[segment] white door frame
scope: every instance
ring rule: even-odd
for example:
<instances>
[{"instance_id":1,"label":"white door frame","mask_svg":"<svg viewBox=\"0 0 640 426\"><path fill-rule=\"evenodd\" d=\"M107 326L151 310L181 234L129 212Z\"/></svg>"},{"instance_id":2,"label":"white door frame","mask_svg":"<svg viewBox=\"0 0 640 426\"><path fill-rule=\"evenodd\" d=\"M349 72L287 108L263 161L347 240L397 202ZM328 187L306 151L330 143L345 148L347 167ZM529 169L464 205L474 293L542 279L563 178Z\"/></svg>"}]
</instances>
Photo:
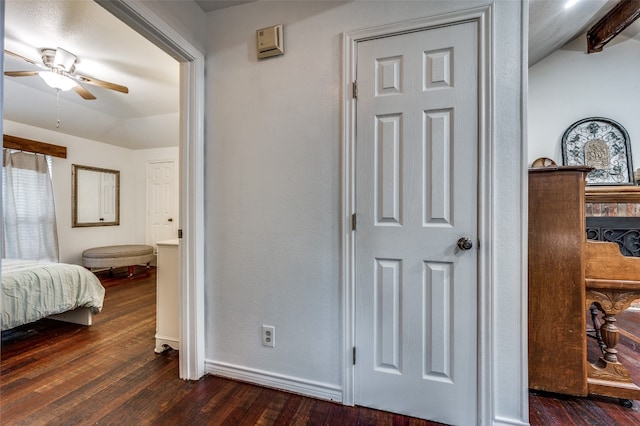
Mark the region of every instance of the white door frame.
<instances>
[{"instance_id":1,"label":"white door frame","mask_svg":"<svg viewBox=\"0 0 640 426\"><path fill-rule=\"evenodd\" d=\"M182 229L182 238L179 245L180 308L180 341L179 364L180 378L192 380L197 380L205 374L204 349L205 344L204 321L204 140L204 127L205 59L202 53L139 0L95 0L100 5L145 37L180 63L180 127L179 192L181 194L179 212L179 229Z\"/></svg>"},{"instance_id":2,"label":"white door frame","mask_svg":"<svg viewBox=\"0 0 640 426\"><path fill-rule=\"evenodd\" d=\"M491 62L492 54L492 6L487 6L351 32L343 34L343 121L341 179L342 183L341 256L343 347L343 404L354 405L355 369L353 363L353 348L355 344L355 237L352 228L352 215L355 211L355 180L356 102L352 96L352 82L356 80L357 44L362 41L380 37L411 32L467 21L476 21L478 25L479 56L478 61L479 112L478 183L478 285L478 424L490 424L494 396L491 390L492 327L491 314L493 303L490 297L493 275L492 264L492 205L491 201L493 184L491 166L493 141L491 132L493 119L491 92L492 70Z\"/></svg>"}]
</instances>

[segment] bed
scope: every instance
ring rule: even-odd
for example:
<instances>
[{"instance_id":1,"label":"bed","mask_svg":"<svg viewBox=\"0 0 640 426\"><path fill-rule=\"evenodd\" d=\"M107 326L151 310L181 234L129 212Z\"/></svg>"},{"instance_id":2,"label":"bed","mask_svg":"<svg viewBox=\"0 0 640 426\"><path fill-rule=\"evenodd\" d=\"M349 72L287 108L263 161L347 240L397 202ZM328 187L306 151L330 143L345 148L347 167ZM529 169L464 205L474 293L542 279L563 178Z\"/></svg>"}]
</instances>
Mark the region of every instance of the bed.
<instances>
[{"instance_id":1,"label":"bed","mask_svg":"<svg viewBox=\"0 0 640 426\"><path fill-rule=\"evenodd\" d=\"M1 330L6 330L47 317L87 325L91 325L93 315L101 312L105 291L96 275L82 266L70 264L24 260L2 259L1 281L2 289L2 307Z\"/></svg>"}]
</instances>

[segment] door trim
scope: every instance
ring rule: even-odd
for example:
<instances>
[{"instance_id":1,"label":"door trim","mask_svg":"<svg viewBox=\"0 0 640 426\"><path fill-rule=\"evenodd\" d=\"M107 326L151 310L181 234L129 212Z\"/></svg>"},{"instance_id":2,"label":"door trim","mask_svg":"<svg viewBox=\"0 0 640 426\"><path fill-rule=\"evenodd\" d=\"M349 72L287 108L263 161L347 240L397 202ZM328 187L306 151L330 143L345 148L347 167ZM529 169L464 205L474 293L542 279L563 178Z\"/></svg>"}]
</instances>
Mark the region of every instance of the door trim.
<instances>
[{"instance_id":1,"label":"door trim","mask_svg":"<svg viewBox=\"0 0 640 426\"><path fill-rule=\"evenodd\" d=\"M205 374L204 350L205 344L204 297L204 198L204 125L205 61L204 54L200 51L139 0L94 0L130 27L141 34L180 63L180 115L179 186L180 199L179 216L179 227L184 231L179 246L180 308L180 337L179 374L182 379L197 380Z\"/></svg>"},{"instance_id":2,"label":"door trim","mask_svg":"<svg viewBox=\"0 0 640 426\"><path fill-rule=\"evenodd\" d=\"M356 80L357 47L359 42L377 38L425 30L437 27L472 21L478 23L478 86L479 90L478 173L478 239L481 243L478 248L478 364L477 392L478 424L489 424L495 400L491 391L492 323L493 298L491 293L493 279L492 258L493 237L492 226L492 190L494 186L492 173L493 145L492 128L493 116L491 95L493 72L491 64L493 39L492 28L493 9L491 5L482 7L350 32L343 33L343 47L342 104L343 105L341 147L342 152L341 175L342 198L341 219L341 260L342 320L343 404L354 405L355 369L353 362L353 348L355 344L355 236L352 230L352 215L355 211L355 171L356 103L352 96L352 82Z\"/></svg>"}]
</instances>

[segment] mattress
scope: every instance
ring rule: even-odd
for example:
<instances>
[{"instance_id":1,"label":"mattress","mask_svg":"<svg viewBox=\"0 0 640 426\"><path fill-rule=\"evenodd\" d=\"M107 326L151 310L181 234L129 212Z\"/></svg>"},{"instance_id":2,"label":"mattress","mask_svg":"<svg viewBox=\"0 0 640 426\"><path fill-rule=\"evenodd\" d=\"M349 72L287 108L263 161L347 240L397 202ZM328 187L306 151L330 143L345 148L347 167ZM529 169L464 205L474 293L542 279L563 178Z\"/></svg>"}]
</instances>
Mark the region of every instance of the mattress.
<instances>
[{"instance_id":1,"label":"mattress","mask_svg":"<svg viewBox=\"0 0 640 426\"><path fill-rule=\"evenodd\" d=\"M2 259L1 279L2 289L2 299L1 326L3 331L52 315L84 307L89 308L94 315L102 310L105 290L96 276L88 270L78 265L59 263L9 259Z\"/></svg>"}]
</instances>

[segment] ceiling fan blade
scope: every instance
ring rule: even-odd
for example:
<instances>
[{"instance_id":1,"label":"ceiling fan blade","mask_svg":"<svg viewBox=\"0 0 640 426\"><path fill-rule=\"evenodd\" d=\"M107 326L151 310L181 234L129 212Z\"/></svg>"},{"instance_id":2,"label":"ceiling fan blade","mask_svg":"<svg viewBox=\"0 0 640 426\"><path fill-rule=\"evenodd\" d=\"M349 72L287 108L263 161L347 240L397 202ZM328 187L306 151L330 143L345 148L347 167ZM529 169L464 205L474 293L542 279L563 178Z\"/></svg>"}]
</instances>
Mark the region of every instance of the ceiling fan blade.
<instances>
[{"instance_id":1,"label":"ceiling fan blade","mask_svg":"<svg viewBox=\"0 0 640 426\"><path fill-rule=\"evenodd\" d=\"M33 76L38 75L40 71L6 71L5 70L4 75L12 77Z\"/></svg>"},{"instance_id":2,"label":"ceiling fan blade","mask_svg":"<svg viewBox=\"0 0 640 426\"><path fill-rule=\"evenodd\" d=\"M117 91L123 93L128 93L129 91L127 87L113 83L81 75L75 75L74 77L79 81L85 83Z\"/></svg>"},{"instance_id":3,"label":"ceiling fan blade","mask_svg":"<svg viewBox=\"0 0 640 426\"><path fill-rule=\"evenodd\" d=\"M95 100L96 98L95 96L86 89L77 83L72 89L84 99L87 100Z\"/></svg>"},{"instance_id":4,"label":"ceiling fan blade","mask_svg":"<svg viewBox=\"0 0 640 426\"><path fill-rule=\"evenodd\" d=\"M9 51L5 49L4 52L6 54L17 58L22 60L39 67L43 69L43 65L41 63L37 62L25 57L13 52Z\"/></svg>"}]
</instances>

